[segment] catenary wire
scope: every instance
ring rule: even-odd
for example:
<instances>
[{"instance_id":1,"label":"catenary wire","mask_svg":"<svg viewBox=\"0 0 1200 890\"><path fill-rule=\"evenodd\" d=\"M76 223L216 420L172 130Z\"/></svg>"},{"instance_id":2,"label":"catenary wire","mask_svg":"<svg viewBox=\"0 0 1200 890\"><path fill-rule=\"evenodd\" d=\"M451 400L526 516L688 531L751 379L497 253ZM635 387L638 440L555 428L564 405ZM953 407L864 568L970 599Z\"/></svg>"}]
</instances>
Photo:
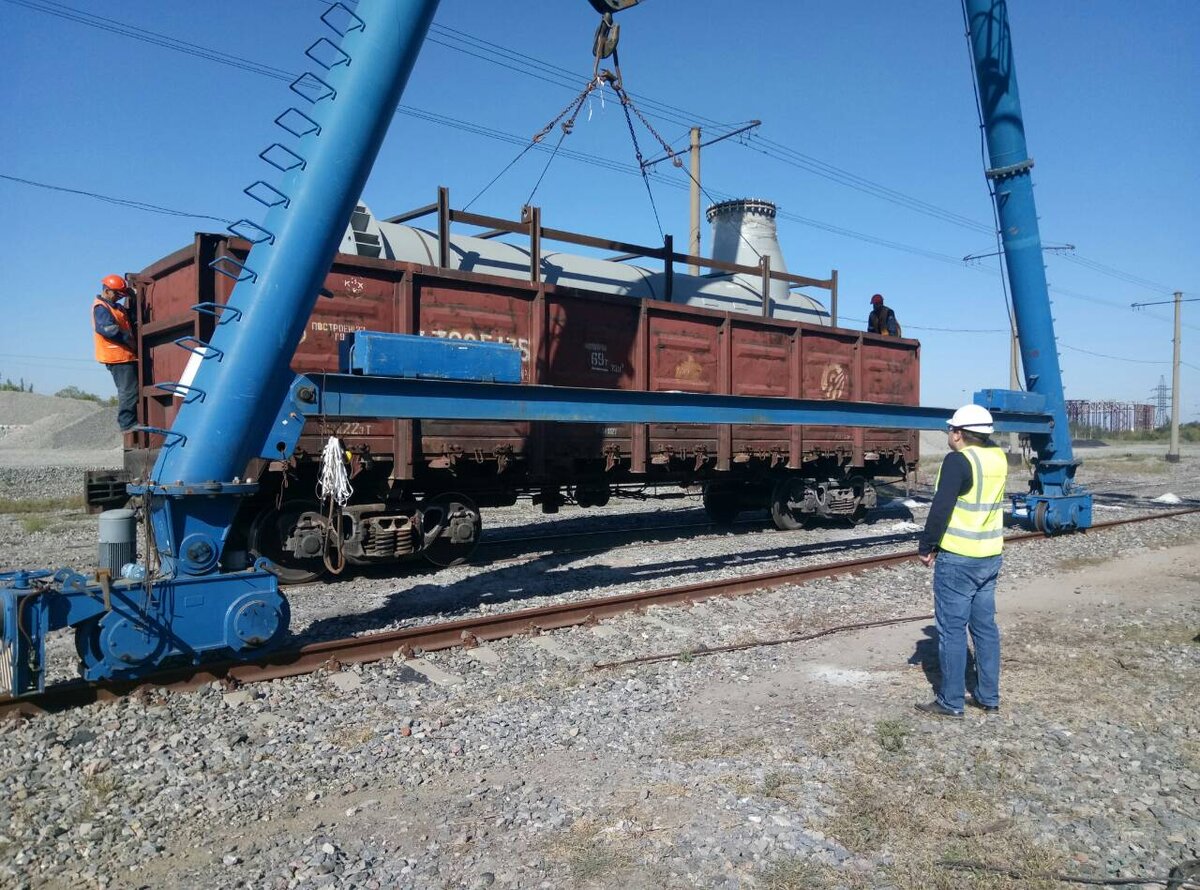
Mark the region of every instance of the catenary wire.
<instances>
[{"instance_id":1,"label":"catenary wire","mask_svg":"<svg viewBox=\"0 0 1200 890\"><path fill-rule=\"evenodd\" d=\"M0 358L10 358L15 359L57 361L72 362L93 365L97 364L93 358L82 358L70 356L44 355L11 353L0 353Z\"/></svg>"},{"instance_id":2,"label":"catenary wire","mask_svg":"<svg viewBox=\"0 0 1200 890\"><path fill-rule=\"evenodd\" d=\"M756 134L737 141L767 156L831 180L842 185L947 222L990 235L998 235L998 226L991 226L880 184L815 158L777 141ZM435 24L432 30L450 37L482 44L499 53L514 56L562 76L570 76L570 71L458 30ZM1151 289L1162 290L1165 286L1077 255L1066 255L1067 259L1080 265ZM675 122L688 127L697 122L721 126L711 119L665 103L660 103L631 93L643 107L667 109L682 115ZM441 42L443 46L458 51L462 48ZM564 82L563 86L574 86ZM752 139L759 145L751 144Z\"/></svg>"},{"instance_id":3,"label":"catenary wire","mask_svg":"<svg viewBox=\"0 0 1200 890\"><path fill-rule=\"evenodd\" d=\"M121 23L88 14L49 0L5 0L5 2L56 15L107 30L121 29L117 33L156 44L165 48L188 53L204 59L281 80L293 80L296 75L277 68L173 38L143 29L135 29ZM781 210L778 215L783 219L842 236L956 266L961 265L958 258L874 236ZM398 113L447 126L455 127L472 133L521 145L528 145L525 139L474 125L456 119L415 108L402 106L398 109ZM641 175L634 167L595 156L562 150L564 156L582 163L588 163L628 175ZM122 199L111 199L107 196L95 196L102 200L109 200L129 206L168 214L212 219L223 223L227 220L202 214L188 214L163 208ZM1063 295L1107 305L1104 301L1051 286L1050 291ZM655 181L675 187L686 187L664 177L655 176ZM731 197L715 191L705 190L709 197L720 196L724 199ZM445 29L450 33L465 34L451 29ZM110 27L105 26L104 21L111 23ZM51 4L60 10L50 9ZM331 5L322 0L318 0L325 5ZM1157 317L1147 313L1147 317Z\"/></svg>"},{"instance_id":4,"label":"catenary wire","mask_svg":"<svg viewBox=\"0 0 1200 890\"><path fill-rule=\"evenodd\" d=\"M938 219L978 231L992 231L985 224L882 185L802 153L782 143L756 135L759 152L840 184ZM49 14L245 70L294 77L279 69L90 13L50 0L3 0L9 3ZM432 39L437 44L507 68L517 73L535 77L574 90L575 72L456 29L433 23L430 31L451 41ZM652 115L689 127L697 123L721 127L730 126L671 104L630 93ZM1164 285L1078 255L1064 258L1093 271L1159 292L1171 293ZM456 40L498 56L494 59L452 44ZM316 0L327 8L335 4L329 0ZM750 146L749 138L738 143Z\"/></svg>"},{"instance_id":5,"label":"catenary wire","mask_svg":"<svg viewBox=\"0 0 1200 890\"><path fill-rule=\"evenodd\" d=\"M1163 284L1121 270L1088 258L1074 254L1067 253L1063 255L1063 259L1100 273L1134 285L1163 293L1168 295L1173 294L1175 289L1170 288Z\"/></svg>"},{"instance_id":6,"label":"catenary wire","mask_svg":"<svg viewBox=\"0 0 1200 890\"><path fill-rule=\"evenodd\" d=\"M213 215L193 213L135 200L116 197L89 191L41 182L7 174L0 173L0 179L38 188L82 196L129 208L175 217L211 220L229 225L233 221Z\"/></svg>"},{"instance_id":7,"label":"catenary wire","mask_svg":"<svg viewBox=\"0 0 1200 890\"><path fill-rule=\"evenodd\" d=\"M1064 344L1059 342L1057 346L1073 351L1101 358L1131 363L1160 365L1171 364L1171 361L1137 359L1106 354Z\"/></svg>"}]
</instances>

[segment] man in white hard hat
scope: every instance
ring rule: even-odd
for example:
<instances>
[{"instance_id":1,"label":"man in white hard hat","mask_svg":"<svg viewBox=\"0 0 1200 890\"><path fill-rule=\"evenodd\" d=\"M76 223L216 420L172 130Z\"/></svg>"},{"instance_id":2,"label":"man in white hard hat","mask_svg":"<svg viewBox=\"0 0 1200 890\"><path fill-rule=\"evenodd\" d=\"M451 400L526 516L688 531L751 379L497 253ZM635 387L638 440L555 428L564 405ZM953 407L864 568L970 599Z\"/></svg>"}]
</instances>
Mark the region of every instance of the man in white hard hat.
<instances>
[{"instance_id":1,"label":"man in white hard hat","mask_svg":"<svg viewBox=\"0 0 1200 890\"><path fill-rule=\"evenodd\" d=\"M989 714L999 711L1000 634L995 619L995 588L1002 561L1003 531L1003 506L1008 465L1005 452L988 438L994 429L991 413L973 403L959 408L948 422L949 452L939 471L933 500L919 544L920 560L934 569L935 618L941 679L935 700L915 706L925 714L961 719L964 710L968 628L974 646L977 684L971 703Z\"/></svg>"}]
</instances>

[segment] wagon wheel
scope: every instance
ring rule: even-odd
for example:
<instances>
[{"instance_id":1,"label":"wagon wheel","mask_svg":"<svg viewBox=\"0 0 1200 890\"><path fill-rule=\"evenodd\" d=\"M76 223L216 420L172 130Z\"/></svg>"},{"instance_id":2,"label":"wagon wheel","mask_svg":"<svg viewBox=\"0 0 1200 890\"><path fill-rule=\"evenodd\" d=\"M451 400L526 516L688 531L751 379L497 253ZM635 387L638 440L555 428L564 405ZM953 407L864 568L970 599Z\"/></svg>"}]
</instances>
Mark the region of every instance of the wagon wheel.
<instances>
[{"instance_id":1,"label":"wagon wheel","mask_svg":"<svg viewBox=\"0 0 1200 890\"><path fill-rule=\"evenodd\" d=\"M702 499L704 509L709 519L713 524L725 526L732 525L741 511L741 502L740 493L737 488L726 485L710 483L704 487Z\"/></svg>"},{"instance_id":2,"label":"wagon wheel","mask_svg":"<svg viewBox=\"0 0 1200 890\"><path fill-rule=\"evenodd\" d=\"M870 483L862 476L852 476L848 481L855 490L856 494L861 500L850 515L846 517L849 525L854 526L863 522L869 512L867 507L862 504L861 499L865 494L866 487Z\"/></svg>"},{"instance_id":3,"label":"wagon wheel","mask_svg":"<svg viewBox=\"0 0 1200 890\"><path fill-rule=\"evenodd\" d=\"M446 492L435 496L422 504L419 514L422 543L421 555L435 566L446 567L460 564L470 558L479 543L482 527L480 512L476 504L465 495Z\"/></svg>"},{"instance_id":4,"label":"wagon wheel","mask_svg":"<svg viewBox=\"0 0 1200 890\"><path fill-rule=\"evenodd\" d=\"M770 504L770 516L777 529L785 531L799 530L808 526L809 522L809 515L794 510L791 506L792 502L802 499L803 495L803 483L794 479L787 479L778 483L773 489Z\"/></svg>"},{"instance_id":5,"label":"wagon wheel","mask_svg":"<svg viewBox=\"0 0 1200 890\"><path fill-rule=\"evenodd\" d=\"M273 572L283 584L300 584L312 582L322 577L326 571L321 554L310 557L298 557L283 546L292 533L303 513L319 512L319 505L310 500L296 499L284 502L281 507L270 506L261 511L252 522L247 537L248 548L253 558L266 557L274 566Z\"/></svg>"}]
</instances>

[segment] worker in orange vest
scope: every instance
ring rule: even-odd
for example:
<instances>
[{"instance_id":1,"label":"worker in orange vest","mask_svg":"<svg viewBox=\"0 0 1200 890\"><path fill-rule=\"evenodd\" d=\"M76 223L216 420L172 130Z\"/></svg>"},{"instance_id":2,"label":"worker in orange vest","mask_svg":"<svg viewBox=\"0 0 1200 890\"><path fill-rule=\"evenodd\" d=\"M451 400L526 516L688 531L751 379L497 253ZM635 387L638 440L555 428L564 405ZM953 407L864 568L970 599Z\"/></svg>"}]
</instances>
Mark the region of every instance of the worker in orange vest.
<instances>
[{"instance_id":1,"label":"worker in orange vest","mask_svg":"<svg viewBox=\"0 0 1200 890\"><path fill-rule=\"evenodd\" d=\"M123 433L131 430L137 423L136 411L139 392L138 369L131 308L128 303L133 294L125 279L113 273L103 279L101 294L94 299L92 310L94 334L95 358L109 369L117 389L118 399L118 424Z\"/></svg>"}]
</instances>

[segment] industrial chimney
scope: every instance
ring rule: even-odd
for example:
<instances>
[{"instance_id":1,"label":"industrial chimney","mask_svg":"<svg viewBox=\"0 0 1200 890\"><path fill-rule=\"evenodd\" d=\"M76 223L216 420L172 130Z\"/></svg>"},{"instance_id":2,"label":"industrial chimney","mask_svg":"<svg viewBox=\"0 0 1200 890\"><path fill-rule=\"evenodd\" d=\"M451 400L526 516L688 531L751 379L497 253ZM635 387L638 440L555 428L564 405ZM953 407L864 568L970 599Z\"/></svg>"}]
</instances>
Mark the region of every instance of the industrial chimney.
<instances>
[{"instance_id":1,"label":"industrial chimney","mask_svg":"<svg viewBox=\"0 0 1200 890\"><path fill-rule=\"evenodd\" d=\"M777 209L774 203L766 200L749 198L726 201L714 204L707 209L707 218L712 225L712 259L748 266L758 266L761 256L769 256L771 272L786 272L787 268L778 240L775 220ZM780 300L787 298L789 292L787 282L772 280L770 287L771 299ZM739 274L734 279L757 292L761 286L759 277Z\"/></svg>"}]
</instances>

